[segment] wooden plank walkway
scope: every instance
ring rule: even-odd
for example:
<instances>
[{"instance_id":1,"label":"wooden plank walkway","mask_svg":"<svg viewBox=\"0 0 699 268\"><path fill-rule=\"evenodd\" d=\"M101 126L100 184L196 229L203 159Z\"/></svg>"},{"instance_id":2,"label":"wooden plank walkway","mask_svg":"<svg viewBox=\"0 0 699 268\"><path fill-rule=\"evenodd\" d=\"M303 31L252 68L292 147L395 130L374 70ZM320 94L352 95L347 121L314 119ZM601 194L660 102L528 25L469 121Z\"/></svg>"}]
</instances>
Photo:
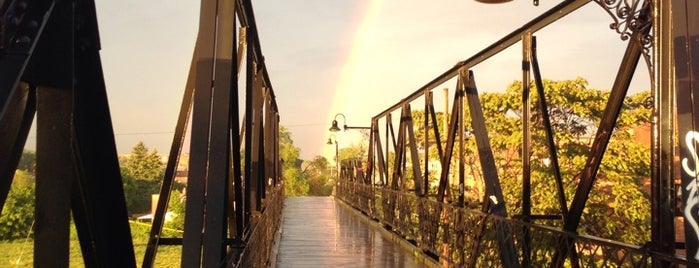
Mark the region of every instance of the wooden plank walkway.
<instances>
[{"instance_id":1,"label":"wooden plank walkway","mask_svg":"<svg viewBox=\"0 0 699 268\"><path fill-rule=\"evenodd\" d=\"M398 241L398 237L390 234L348 206L335 200L331 197L287 197L284 202L282 231L276 262L276 267L417 267L434 266L434 262L427 259L415 249L411 251L405 242Z\"/></svg>"}]
</instances>

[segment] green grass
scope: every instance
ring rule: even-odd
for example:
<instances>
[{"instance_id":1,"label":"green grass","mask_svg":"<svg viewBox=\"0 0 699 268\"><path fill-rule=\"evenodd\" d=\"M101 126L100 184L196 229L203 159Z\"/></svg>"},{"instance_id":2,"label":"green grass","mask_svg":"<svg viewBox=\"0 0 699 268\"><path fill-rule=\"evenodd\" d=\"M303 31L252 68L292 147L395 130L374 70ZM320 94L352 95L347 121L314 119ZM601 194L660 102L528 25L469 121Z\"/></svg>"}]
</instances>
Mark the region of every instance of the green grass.
<instances>
[{"instance_id":1,"label":"green grass","mask_svg":"<svg viewBox=\"0 0 699 268\"><path fill-rule=\"evenodd\" d=\"M33 240L18 239L9 241L0 241L0 267L33 267ZM150 225L131 221L130 224L136 258L136 263L140 268L147 244L150 227ZM154 267L180 267L181 246L159 246ZM84 267L80 248L76 232L73 227L71 231L70 252L70 267ZM181 237L181 233L175 230L164 229L163 232L163 237Z\"/></svg>"}]
</instances>

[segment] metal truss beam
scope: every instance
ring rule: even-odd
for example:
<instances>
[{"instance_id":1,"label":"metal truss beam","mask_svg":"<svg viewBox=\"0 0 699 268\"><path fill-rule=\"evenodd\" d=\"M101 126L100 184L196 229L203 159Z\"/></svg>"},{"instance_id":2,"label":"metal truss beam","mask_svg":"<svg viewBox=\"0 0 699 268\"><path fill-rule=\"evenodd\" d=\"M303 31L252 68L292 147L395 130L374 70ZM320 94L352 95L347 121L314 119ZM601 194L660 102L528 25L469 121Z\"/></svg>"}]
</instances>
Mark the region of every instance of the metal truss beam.
<instances>
[{"instance_id":1,"label":"metal truss beam","mask_svg":"<svg viewBox=\"0 0 699 268\"><path fill-rule=\"evenodd\" d=\"M182 267L213 267L226 263L230 265L263 261L249 257L269 258L259 246L266 247L270 241L260 244L250 239L262 239L258 224L272 224L279 219L279 212L262 213L270 203L268 194L274 194L270 200L282 200L275 196L281 194L277 186L281 184L281 177L278 140L279 114L268 74L265 70L250 1L221 0L213 2L202 1L200 29L171 152L171 161L177 161L188 119L188 111L192 110L192 135L187 193L187 210L184 236L181 241L183 248ZM166 181L163 185L156 217L159 221L152 231L143 267L152 267L154 260L174 174L175 162L169 162ZM245 113L240 120L239 93L237 78L242 68L246 69L245 84ZM243 27L237 39L235 33L236 17ZM260 219L262 214L271 219Z\"/></svg>"},{"instance_id":2,"label":"metal truss beam","mask_svg":"<svg viewBox=\"0 0 699 268\"><path fill-rule=\"evenodd\" d=\"M99 55L100 45L94 3L90 1L6 1L0 7L3 26L0 43L0 112L0 121L9 132L2 135L2 144L12 144L9 151L3 151L2 165L13 170L16 166L35 110L37 114L37 166L35 252L35 267L68 267L69 213L72 209L86 267L136 267L109 111ZM3 200L12 177L3 172L2 183Z\"/></svg>"},{"instance_id":3,"label":"metal truss beam","mask_svg":"<svg viewBox=\"0 0 699 268\"><path fill-rule=\"evenodd\" d=\"M645 35L649 29L644 32L640 31L634 33L631 40L628 45L620 66L609 98L593 141L589 155L583 170L571 204L569 213L564 222L563 230L576 233L590 192L593 186L607 146L611 138L613 130L620 112L636 67L643 52L643 44L636 40L641 40L639 35ZM573 246L573 240L562 240L557 254L554 259L552 266L559 267L563 264L563 260Z\"/></svg>"}]
</instances>

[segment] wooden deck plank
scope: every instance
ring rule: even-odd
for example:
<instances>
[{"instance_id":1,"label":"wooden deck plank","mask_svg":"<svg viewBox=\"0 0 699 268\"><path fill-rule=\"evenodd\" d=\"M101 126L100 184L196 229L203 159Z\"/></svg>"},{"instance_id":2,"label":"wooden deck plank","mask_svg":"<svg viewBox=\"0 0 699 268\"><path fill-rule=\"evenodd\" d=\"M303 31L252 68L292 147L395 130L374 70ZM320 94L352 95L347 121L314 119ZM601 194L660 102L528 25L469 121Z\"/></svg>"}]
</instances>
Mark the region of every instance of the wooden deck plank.
<instances>
[{"instance_id":1,"label":"wooden deck plank","mask_svg":"<svg viewBox=\"0 0 699 268\"><path fill-rule=\"evenodd\" d=\"M276 267L426 267L426 261L423 256L418 256L400 244L393 242L391 237L368 222L355 212L345 205L337 202L332 197L287 197L284 202L282 231L276 263Z\"/></svg>"}]
</instances>

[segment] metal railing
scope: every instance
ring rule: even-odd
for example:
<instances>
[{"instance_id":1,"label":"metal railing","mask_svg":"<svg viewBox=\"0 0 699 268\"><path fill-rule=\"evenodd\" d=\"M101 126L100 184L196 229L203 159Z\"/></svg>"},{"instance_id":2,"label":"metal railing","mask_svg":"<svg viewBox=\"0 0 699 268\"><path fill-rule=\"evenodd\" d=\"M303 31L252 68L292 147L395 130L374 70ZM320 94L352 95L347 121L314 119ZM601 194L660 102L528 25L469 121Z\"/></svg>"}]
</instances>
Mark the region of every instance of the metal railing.
<instances>
[{"instance_id":1,"label":"metal railing","mask_svg":"<svg viewBox=\"0 0 699 268\"><path fill-rule=\"evenodd\" d=\"M688 142L698 136L693 128L697 124L690 100L696 90L687 66L696 66L699 59L689 40L697 35L696 19L688 9L697 6L696 2L681 0L666 1L652 0L571 0L562 2L466 60L461 61L414 92L372 118L368 161L361 173L351 172L361 167L354 163L343 163L343 175L338 181L337 196L449 266L488 267L698 267L699 261L675 254L686 244L675 240L676 195L675 191L674 156L677 145L674 140L676 108L674 101L683 102L686 124L680 127L681 133L687 132ZM596 133L590 133L590 144L582 170L574 170L575 178L566 178L569 185L565 185L560 171L556 145L548 111L542 76L538 66L535 33L589 3L595 3L612 16L611 28L628 43L598 124L592 127ZM651 239L643 246L631 245L597 237L578 234L582 218L597 179L597 175L628 92L630 83L640 59L645 59L652 80L652 96L644 104L651 107L650 221ZM506 200L500 180L501 167L496 164L494 147L490 141L487 120L475 80L473 67L519 42L522 46L522 103L519 111L522 137L519 157L521 177L515 178L521 186L522 200ZM533 215L531 174L533 145L531 141L532 117L530 95L536 89L542 139L540 151L548 151L556 198L555 213L551 215ZM450 111L444 111L446 128L439 127L432 90L453 79L457 82ZM466 150L484 185L477 202L468 203L465 199ZM682 196L689 199L685 213L691 223L695 220L691 206L697 203L694 188L684 185ZM697 237L687 232L687 256L695 256ZM429 161L438 162L438 186L434 190L429 179L433 170ZM412 105L416 102L424 104L424 116L415 119ZM515 210L522 215L508 215L507 204L522 204ZM564 186L574 186L574 195L568 200ZM556 221L548 225L535 224L540 219ZM696 181L696 174L689 171L686 181ZM697 157L685 154L685 162ZM673 81L685 87L680 90ZM674 73L676 65L682 72ZM682 153L695 151L685 148Z\"/></svg>"},{"instance_id":2,"label":"metal railing","mask_svg":"<svg viewBox=\"0 0 699 268\"><path fill-rule=\"evenodd\" d=\"M341 180L338 185L337 197L368 216L378 221L392 231L413 243L427 254L436 258L447 266L466 267L507 267L502 262L501 253L496 230L497 225L508 231L507 235L516 248L517 262L521 262L525 244L529 244L530 260L531 267L545 267L552 264L560 242L568 240L576 241L568 248L577 255L577 264L573 264L569 258L562 265L566 267L651 267L654 260L662 260L671 267L695 267L698 263L684 258L655 251L648 247L625 244L597 237L572 233L553 227L533 224L510 218L505 218L478 210L460 207L453 204L438 202L434 199L417 197L413 193L387 189L383 187ZM531 239L528 243L524 242L525 232L529 233Z\"/></svg>"}]
</instances>

